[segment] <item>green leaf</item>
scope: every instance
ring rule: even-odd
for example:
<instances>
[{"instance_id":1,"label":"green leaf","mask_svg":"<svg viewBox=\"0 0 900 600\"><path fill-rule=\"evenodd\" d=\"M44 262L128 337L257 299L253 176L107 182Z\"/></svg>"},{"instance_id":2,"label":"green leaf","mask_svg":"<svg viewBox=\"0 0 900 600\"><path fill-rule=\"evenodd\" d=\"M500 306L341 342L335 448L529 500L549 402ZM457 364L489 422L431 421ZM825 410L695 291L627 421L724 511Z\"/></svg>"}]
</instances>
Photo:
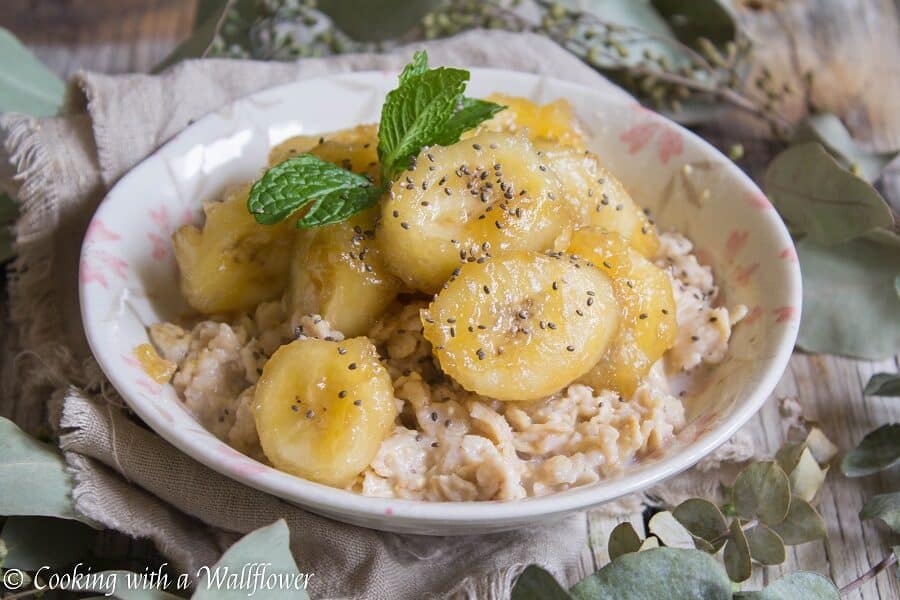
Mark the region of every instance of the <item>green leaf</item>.
<instances>
[{"instance_id":1,"label":"green leaf","mask_svg":"<svg viewBox=\"0 0 900 600\"><path fill-rule=\"evenodd\" d=\"M331 209L321 204L335 203L338 208L369 202L369 189L364 189L364 197L357 192L351 196L350 191L361 188L373 188L372 183L365 177L346 170L310 154L300 154L271 168L252 186L248 199L248 209L258 223L267 224L278 223L299 209L314 202L313 212L325 218L333 213Z\"/></svg>"},{"instance_id":2,"label":"green leaf","mask_svg":"<svg viewBox=\"0 0 900 600\"><path fill-rule=\"evenodd\" d=\"M388 182L395 173L407 167L409 161L422 147L431 143L442 130L443 126L454 113L458 101L470 76L468 71L443 67L410 77L397 88L387 94L381 113L378 153L382 165L383 181Z\"/></svg>"},{"instance_id":3,"label":"green leaf","mask_svg":"<svg viewBox=\"0 0 900 600\"><path fill-rule=\"evenodd\" d=\"M746 520L757 518L764 523L770 525L781 522L785 517L791 504L789 478L777 463L769 461L750 464L742 470L736 480L732 491L734 504L739 515Z\"/></svg>"},{"instance_id":4,"label":"green leaf","mask_svg":"<svg viewBox=\"0 0 900 600\"><path fill-rule=\"evenodd\" d=\"M775 581L761 591L739 592L734 595L735 600L839 600L840 596L838 589L830 580L818 573L801 571L797 571L789 574Z\"/></svg>"},{"instance_id":5,"label":"green leaf","mask_svg":"<svg viewBox=\"0 0 900 600\"><path fill-rule=\"evenodd\" d=\"M900 272L900 237L886 231L878 231L856 240L828 248L806 239L797 243L797 251L803 276L803 304L798 346L810 352L838 354L871 360L887 358L900 353L900 300L894 290L895 273Z\"/></svg>"},{"instance_id":6,"label":"green leaf","mask_svg":"<svg viewBox=\"0 0 900 600\"><path fill-rule=\"evenodd\" d=\"M744 531L752 559L763 565L775 565L783 563L786 557L785 547L783 542L779 535L763 524L760 523Z\"/></svg>"},{"instance_id":7,"label":"green leaf","mask_svg":"<svg viewBox=\"0 0 900 600\"><path fill-rule=\"evenodd\" d=\"M617 525L611 533L608 542L608 552L611 559L615 559L624 554L638 551L642 544L640 537L629 522L622 522Z\"/></svg>"},{"instance_id":8,"label":"green leaf","mask_svg":"<svg viewBox=\"0 0 900 600\"><path fill-rule=\"evenodd\" d=\"M773 159L765 173L764 184L767 193L793 233L805 235L824 246L846 242L872 230L891 227L894 222L890 207L870 184L841 167L831 155L819 143L803 143L784 150Z\"/></svg>"},{"instance_id":9,"label":"green leaf","mask_svg":"<svg viewBox=\"0 0 900 600\"><path fill-rule=\"evenodd\" d=\"M728 600L732 597L731 583L721 565L711 556L701 551L675 548L656 548L641 552L624 554L574 586L570 591L575 600L669 600L675 598L696 598L706 600Z\"/></svg>"},{"instance_id":10,"label":"green leaf","mask_svg":"<svg viewBox=\"0 0 900 600\"><path fill-rule=\"evenodd\" d=\"M722 536L728 529L728 525L724 516L719 508L713 503L707 500L698 498L692 498L683 502L674 509L673 516L693 535L708 542L716 540Z\"/></svg>"},{"instance_id":11,"label":"green leaf","mask_svg":"<svg viewBox=\"0 0 900 600\"><path fill-rule=\"evenodd\" d=\"M65 86L62 80L49 70L7 30L0 26L0 112L17 112L35 116L50 116L56 114L63 101Z\"/></svg>"},{"instance_id":12,"label":"green leaf","mask_svg":"<svg viewBox=\"0 0 900 600\"><path fill-rule=\"evenodd\" d=\"M652 516L648 523L649 531L657 537L666 547L687 548L694 549L694 539L690 531L675 518L671 512L667 511L660 511Z\"/></svg>"},{"instance_id":13,"label":"green leaf","mask_svg":"<svg viewBox=\"0 0 900 600\"><path fill-rule=\"evenodd\" d=\"M246 600L248 591L228 586L216 581L216 577L230 572L240 574L243 567L249 563L260 562L260 557L265 557L265 562L269 563L267 572L271 574L284 574L291 581L299 584L284 590L276 597L282 597L300 600L310 600L304 587L299 587L305 581L298 570L289 548L290 532L285 520L281 519L271 525L260 528L246 535L227 550L212 569L200 568L200 576L192 600Z\"/></svg>"},{"instance_id":14,"label":"green leaf","mask_svg":"<svg viewBox=\"0 0 900 600\"><path fill-rule=\"evenodd\" d=\"M832 113L823 113L809 116L800 123L795 132L793 142L797 143L808 142L817 142L823 145L828 151L842 162L844 167L849 169L856 165L863 177L869 182L876 181L885 167L897 156L896 152L884 153L870 152L860 148L840 119Z\"/></svg>"},{"instance_id":15,"label":"green leaf","mask_svg":"<svg viewBox=\"0 0 900 600\"><path fill-rule=\"evenodd\" d=\"M70 519L77 519L71 498L72 482L61 453L55 448L34 439L7 419L0 417L0 491L0 515L49 516Z\"/></svg>"},{"instance_id":16,"label":"green leaf","mask_svg":"<svg viewBox=\"0 0 900 600\"><path fill-rule=\"evenodd\" d=\"M317 199L309 210L298 222L298 227L305 228L319 227L344 221L351 216L375 205L379 200L381 193L381 189L373 186L348 189L341 192L335 192Z\"/></svg>"},{"instance_id":17,"label":"green leaf","mask_svg":"<svg viewBox=\"0 0 900 600\"><path fill-rule=\"evenodd\" d=\"M8 554L3 563L4 568L13 568L29 571L35 571L45 565L53 569L65 567L86 556L90 551L96 536L96 531L86 525L72 520L43 517L15 516L7 518L0 533L0 537L7 547Z\"/></svg>"},{"instance_id":18,"label":"green leaf","mask_svg":"<svg viewBox=\"0 0 900 600\"><path fill-rule=\"evenodd\" d=\"M414 54L410 63L406 65L399 76L400 85L407 83L411 78L425 73L428 69L428 60L426 51L422 50L418 50Z\"/></svg>"},{"instance_id":19,"label":"green leaf","mask_svg":"<svg viewBox=\"0 0 900 600\"><path fill-rule=\"evenodd\" d=\"M872 376L865 387L864 394L874 396L900 396L900 374L894 373L879 373Z\"/></svg>"},{"instance_id":20,"label":"green leaf","mask_svg":"<svg viewBox=\"0 0 900 600\"><path fill-rule=\"evenodd\" d=\"M791 499L790 510L782 522L772 526L773 530L780 536L786 545L796 545L824 538L826 534L826 528L823 518L808 502L796 497Z\"/></svg>"},{"instance_id":21,"label":"green leaf","mask_svg":"<svg viewBox=\"0 0 900 600\"><path fill-rule=\"evenodd\" d=\"M786 444L779 449L774 457L776 461L785 473L791 473L798 463L802 454L807 448L805 441L798 443L790 443Z\"/></svg>"},{"instance_id":22,"label":"green leaf","mask_svg":"<svg viewBox=\"0 0 900 600\"><path fill-rule=\"evenodd\" d=\"M252 2L252 0L239 0L235 2L227 0L213 0L202 4L202 10L198 9L194 32L158 64L153 68L152 73L158 73L171 66L186 59L207 57L229 10L237 10L233 5L245 2Z\"/></svg>"},{"instance_id":23,"label":"green leaf","mask_svg":"<svg viewBox=\"0 0 900 600\"><path fill-rule=\"evenodd\" d=\"M433 143L444 146L450 145L459 141L461 135L465 132L476 127L480 123L491 118L506 107L498 104L477 99L463 97L457 110L443 126L433 139Z\"/></svg>"},{"instance_id":24,"label":"green leaf","mask_svg":"<svg viewBox=\"0 0 900 600\"><path fill-rule=\"evenodd\" d=\"M732 11L723 3L716 0L694 0L687 2L680 0L650 0L653 6L667 21L677 38L688 45L696 45L697 39L703 37L716 44L723 44L734 39L737 28Z\"/></svg>"},{"instance_id":25,"label":"green leaf","mask_svg":"<svg viewBox=\"0 0 900 600\"><path fill-rule=\"evenodd\" d=\"M571 596L549 572L536 565L529 565L521 574L516 581L510 596L510 600L571 600Z\"/></svg>"},{"instance_id":26,"label":"green leaf","mask_svg":"<svg viewBox=\"0 0 900 600\"><path fill-rule=\"evenodd\" d=\"M439 3L435 0L420 0L413 2L406 0L380 0L373 2L361 2L357 0L317 0L314 6L332 18L336 26L355 40L362 42L381 42L402 37L418 24L425 15ZM290 5L287 1L280 0L279 4Z\"/></svg>"},{"instance_id":27,"label":"green leaf","mask_svg":"<svg viewBox=\"0 0 900 600\"><path fill-rule=\"evenodd\" d=\"M731 580L736 582L740 582L744 581L750 577L752 571L751 556L748 541L741 527L739 519L734 519L731 524L728 541L726 542L723 554L723 561L728 575Z\"/></svg>"},{"instance_id":28,"label":"green leaf","mask_svg":"<svg viewBox=\"0 0 900 600\"><path fill-rule=\"evenodd\" d=\"M876 518L881 519L896 533L900 533L900 492L895 492L873 496L866 504L860 513L860 519L865 520Z\"/></svg>"},{"instance_id":29,"label":"green leaf","mask_svg":"<svg viewBox=\"0 0 900 600\"><path fill-rule=\"evenodd\" d=\"M876 473L894 466L900 462L900 424L895 423L884 425L866 435L857 447L846 454L841 465L842 472L848 477L860 477Z\"/></svg>"},{"instance_id":30,"label":"green leaf","mask_svg":"<svg viewBox=\"0 0 900 600\"><path fill-rule=\"evenodd\" d=\"M797 462L794 467L790 472L789 477L791 493L795 496L810 502L815 498L824 483L828 469L822 469L813 456L811 451L804 444L804 448Z\"/></svg>"}]
</instances>

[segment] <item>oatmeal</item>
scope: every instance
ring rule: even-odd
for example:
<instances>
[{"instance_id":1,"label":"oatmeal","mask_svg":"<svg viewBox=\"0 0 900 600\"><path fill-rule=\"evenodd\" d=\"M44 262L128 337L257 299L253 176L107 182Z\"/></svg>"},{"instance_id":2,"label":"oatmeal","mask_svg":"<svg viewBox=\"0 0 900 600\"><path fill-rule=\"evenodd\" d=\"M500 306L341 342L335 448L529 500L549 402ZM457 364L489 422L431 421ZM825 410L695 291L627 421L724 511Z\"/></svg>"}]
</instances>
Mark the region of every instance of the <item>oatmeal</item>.
<instances>
[{"instance_id":1,"label":"oatmeal","mask_svg":"<svg viewBox=\"0 0 900 600\"><path fill-rule=\"evenodd\" d=\"M149 327L158 357L146 346L141 354L173 388L201 425L239 451L295 476L364 495L430 501L514 500L547 495L614 477L645 456L664 447L686 422L682 400L669 388L669 377L724 360L733 326L747 313L743 306L721 307L712 271L698 262L690 240L676 233L660 233L648 214L590 150L569 106L563 100L541 107L527 100L504 97L499 118L483 121L474 134L461 132L412 149L384 150L392 141L371 124L327 135L293 137L271 150L269 169L255 185L236 186L221 201L204 204L205 226L183 226L172 236L182 293L200 316L183 324L163 323ZM417 80L415 69L401 80L401 87Z\"/></svg>"}]
</instances>

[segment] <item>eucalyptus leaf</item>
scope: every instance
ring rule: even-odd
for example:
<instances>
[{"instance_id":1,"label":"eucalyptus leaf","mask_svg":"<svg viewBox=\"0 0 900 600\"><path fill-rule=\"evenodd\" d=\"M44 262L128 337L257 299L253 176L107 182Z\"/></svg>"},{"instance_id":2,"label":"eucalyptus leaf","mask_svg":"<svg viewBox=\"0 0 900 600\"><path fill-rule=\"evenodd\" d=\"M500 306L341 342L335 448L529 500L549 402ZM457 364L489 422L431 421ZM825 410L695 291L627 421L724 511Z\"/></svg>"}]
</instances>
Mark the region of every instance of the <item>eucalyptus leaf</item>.
<instances>
[{"instance_id":1,"label":"eucalyptus leaf","mask_svg":"<svg viewBox=\"0 0 900 600\"><path fill-rule=\"evenodd\" d=\"M764 523L771 525L783 521L791 503L789 478L777 463L770 461L751 463L739 473L732 490L733 499L738 515L747 520L757 518Z\"/></svg>"},{"instance_id":2,"label":"eucalyptus leaf","mask_svg":"<svg viewBox=\"0 0 900 600\"><path fill-rule=\"evenodd\" d=\"M766 192L793 233L804 235L824 246L846 242L875 229L893 227L894 219L889 206L870 184L846 170L818 143L808 142L790 147L777 155L768 166L763 180Z\"/></svg>"},{"instance_id":3,"label":"eucalyptus leaf","mask_svg":"<svg viewBox=\"0 0 900 600\"><path fill-rule=\"evenodd\" d=\"M839 600L840 594L836 586L828 579L819 573L800 571L789 574L775 581L761 591L739 592L734 595L735 600Z\"/></svg>"},{"instance_id":4,"label":"eucalyptus leaf","mask_svg":"<svg viewBox=\"0 0 900 600\"><path fill-rule=\"evenodd\" d=\"M0 537L6 545L8 553L2 566L29 571L34 571L45 565L53 569L65 567L86 556L93 544L96 537L96 531L86 525L72 520L47 517L14 516L6 518Z\"/></svg>"},{"instance_id":5,"label":"eucalyptus leaf","mask_svg":"<svg viewBox=\"0 0 900 600\"><path fill-rule=\"evenodd\" d=\"M720 509L713 503L707 500L698 498L692 498L683 502L676 507L673 512L674 517L694 536L708 542L718 539L727 531L728 527L726 520Z\"/></svg>"},{"instance_id":6,"label":"eucalyptus leaf","mask_svg":"<svg viewBox=\"0 0 900 600\"><path fill-rule=\"evenodd\" d=\"M827 532L824 520L814 508L806 501L796 497L791 499L790 510L782 522L772 526L773 530L780 536L786 545L796 545L824 538Z\"/></svg>"},{"instance_id":7,"label":"eucalyptus leaf","mask_svg":"<svg viewBox=\"0 0 900 600\"><path fill-rule=\"evenodd\" d=\"M736 582L740 582L744 581L750 577L752 569L750 550L748 541L741 527L739 519L734 519L729 528L729 537L724 549L723 556L723 561L728 575L731 580Z\"/></svg>"},{"instance_id":8,"label":"eucalyptus leaf","mask_svg":"<svg viewBox=\"0 0 900 600\"><path fill-rule=\"evenodd\" d=\"M864 394L874 396L900 396L900 374L896 373L879 373L872 376L865 387Z\"/></svg>"},{"instance_id":9,"label":"eucalyptus leaf","mask_svg":"<svg viewBox=\"0 0 900 600\"><path fill-rule=\"evenodd\" d=\"M570 591L575 600L669 600L675 598L701 598L705 600L729 600L732 596L731 583L721 565L711 556L701 551L676 548L656 548L641 552L624 554L574 586Z\"/></svg>"},{"instance_id":10,"label":"eucalyptus leaf","mask_svg":"<svg viewBox=\"0 0 900 600\"><path fill-rule=\"evenodd\" d=\"M200 575L192 600L247 600L247 590L226 586L215 580L217 576L221 577L229 573L241 574L241 570L246 564L260 561L263 556L268 564L267 573L286 576L285 581L293 585L286 589L279 590L279 597L301 600L310 600L304 586L300 587L305 580L298 570L289 548L290 532L285 520L281 519L274 523L256 530L248 534L229 548L212 569L201 568Z\"/></svg>"},{"instance_id":11,"label":"eucalyptus leaf","mask_svg":"<svg viewBox=\"0 0 900 600\"><path fill-rule=\"evenodd\" d=\"M57 449L34 439L7 419L0 417L0 491L0 515L50 516L71 519L79 519L74 510L71 494L73 484L61 454ZM29 485L22 485L26 480Z\"/></svg>"},{"instance_id":12,"label":"eucalyptus leaf","mask_svg":"<svg viewBox=\"0 0 900 600\"><path fill-rule=\"evenodd\" d=\"M612 560L624 554L638 551L641 545L641 541L640 537L629 522L622 522L617 525L611 533L608 542L608 554Z\"/></svg>"},{"instance_id":13,"label":"eucalyptus leaf","mask_svg":"<svg viewBox=\"0 0 900 600\"><path fill-rule=\"evenodd\" d=\"M202 10L198 11L194 32L158 64L154 68L152 73L158 73L171 66L186 59L203 58L208 55L229 11L238 12L256 12L255 0L209 0L202 3Z\"/></svg>"},{"instance_id":14,"label":"eucalyptus leaf","mask_svg":"<svg viewBox=\"0 0 900 600\"><path fill-rule=\"evenodd\" d=\"M857 447L846 454L841 464L841 471L848 477L860 477L876 473L894 466L900 462L900 423L894 423L884 425L866 435Z\"/></svg>"},{"instance_id":15,"label":"eucalyptus leaf","mask_svg":"<svg viewBox=\"0 0 900 600\"><path fill-rule=\"evenodd\" d=\"M680 0L650 0L653 6L667 21L677 38L688 45L697 45L698 38L705 38L716 44L721 45L735 38L737 27L733 13L729 6L717 0L694 0L687 2Z\"/></svg>"},{"instance_id":16,"label":"eucalyptus leaf","mask_svg":"<svg viewBox=\"0 0 900 600\"><path fill-rule=\"evenodd\" d=\"M866 504L860 513L860 519L865 520L876 518L880 519L892 529L894 533L900 533L900 492L894 492L873 496Z\"/></svg>"},{"instance_id":17,"label":"eucalyptus leaf","mask_svg":"<svg viewBox=\"0 0 900 600\"><path fill-rule=\"evenodd\" d=\"M439 0L420 0L412 3L407 0L380 0L376 2L359 2L359 0L318 0L316 6L330 17L339 28L355 40L377 42L396 38L401 36L417 25L425 15L439 4Z\"/></svg>"},{"instance_id":18,"label":"eucalyptus leaf","mask_svg":"<svg viewBox=\"0 0 900 600\"><path fill-rule=\"evenodd\" d=\"M34 116L50 116L56 114L62 103L65 90L64 82L48 69L7 30L0 26L0 112L18 112Z\"/></svg>"},{"instance_id":19,"label":"eucalyptus leaf","mask_svg":"<svg viewBox=\"0 0 900 600\"><path fill-rule=\"evenodd\" d=\"M821 468L809 449L804 444L804 449L794 467L790 472L789 479L791 486L791 494L811 503L821 488L826 478L827 470Z\"/></svg>"},{"instance_id":20,"label":"eucalyptus leaf","mask_svg":"<svg viewBox=\"0 0 900 600\"><path fill-rule=\"evenodd\" d=\"M831 247L822 246L809 239L801 240L796 246L803 276L803 303L798 346L810 352L837 354L870 360L884 359L900 353L900 300L894 290L894 278L900 270L900 237L886 231L879 231L850 242Z\"/></svg>"},{"instance_id":21,"label":"eucalyptus leaf","mask_svg":"<svg viewBox=\"0 0 900 600\"><path fill-rule=\"evenodd\" d=\"M760 523L744 531L752 559L761 564L766 565L775 565L783 563L786 557L785 547L783 542L779 535L764 524Z\"/></svg>"},{"instance_id":22,"label":"eucalyptus leaf","mask_svg":"<svg viewBox=\"0 0 900 600\"><path fill-rule=\"evenodd\" d=\"M530 565L519 576L511 592L510 600L571 600L571 596L549 572L536 565Z\"/></svg>"},{"instance_id":23,"label":"eucalyptus leaf","mask_svg":"<svg viewBox=\"0 0 900 600\"><path fill-rule=\"evenodd\" d=\"M694 539L690 531L675 518L671 512L667 511L660 511L652 516L648 524L649 531L657 537L666 547L687 548L694 549Z\"/></svg>"},{"instance_id":24,"label":"eucalyptus leaf","mask_svg":"<svg viewBox=\"0 0 900 600\"><path fill-rule=\"evenodd\" d=\"M775 455L775 459L784 472L790 474L797 465L803 452L807 450L807 446L805 442L791 443L786 444L779 449Z\"/></svg>"},{"instance_id":25,"label":"eucalyptus leaf","mask_svg":"<svg viewBox=\"0 0 900 600\"><path fill-rule=\"evenodd\" d=\"M653 38L668 38L675 40L675 33L666 21L648 0L595 0L589 3L577 0L558 0L561 5L570 9L591 14L602 21L629 30L615 36L616 42L623 52L618 53L611 50L607 53L600 53L592 58L592 63L599 68L620 72L624 65L630 66L644 62L647 54L662 58L672 65L684 64L688 63L688 57L672 43L666 43ZM581 30L575 35L584 35L585 31Z\"/></svg>"},{"instance_id":26,"label":"eucalyptus leaf","mask_svg":"<svg viewBox=\"0 0 900 600\"><path fill-rule=\"evenodd\" d=\"M821 144L833 155L841 160L846 168L858 167L863 177L870 182L875 181L887 165L897 156L897 152L881 153L868 151L861 148L838 117L831 112L811 115L804 119L796 129L793 140L794 143L811 142L817 142Z\"/></svg>"}]
</instances>

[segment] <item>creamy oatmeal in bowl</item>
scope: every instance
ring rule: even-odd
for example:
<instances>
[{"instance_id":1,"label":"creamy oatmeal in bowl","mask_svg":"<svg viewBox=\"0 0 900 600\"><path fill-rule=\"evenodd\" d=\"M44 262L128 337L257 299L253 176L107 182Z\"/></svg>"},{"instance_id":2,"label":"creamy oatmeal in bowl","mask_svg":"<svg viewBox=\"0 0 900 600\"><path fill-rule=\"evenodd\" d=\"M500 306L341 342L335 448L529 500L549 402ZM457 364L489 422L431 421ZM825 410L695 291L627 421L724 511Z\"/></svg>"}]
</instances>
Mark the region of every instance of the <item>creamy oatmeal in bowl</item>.
<instances>
[{"instance_id":1,"label":"creamy oatmeal in bowl","mask_svg":"<svg viewBox=\"0 0 900 600\"><path fill-rule=\"evenodd\" d=\"M468 92L480 95L485 114L452 136L401 152L402 166L384 167L392 155L382 124L352 126L323 116L311 135L284 125L293 109L283 95L248 103L250 129L270 118L268 131L244 147L257 158L225 170L226 161L190 171L197 147L222 127L215 116L202 120L161 151L162 169L174 175L161 194L173 198L162 213L172 241L154 241L154 261L135 243L123 255L141 265L118 293L86 280L85 272L101 260L116 216L109 198L95 216L82 256L82 303L88 337L105 373L144 420L187 453L237 479L341 520L390 530L445 534L502 529L611 499L683 469L722 442L755 411L780 374L796 334L798 281L795 264L782 258L791 241L752 184L703 143L653 114L564 84L534 86L534 78L476 71ZM298 183L313 172L339 192L333 210ZM398 84L389 75L346 76L387 91ZM712 173L704 166L688 187L689 165L721 161ZM742 194L734 206L717 205L726 191ZM196 206L197 193L205 199L200 218L179 208ZM355 94L337 78L335 98ZM327 90L327 79L293 86ZM133 189L137 169L116 187ZM217 188L201 183L210 171L217 174ZM96 309L104 296L117 308Z\"/></svg>"}]
</instances>

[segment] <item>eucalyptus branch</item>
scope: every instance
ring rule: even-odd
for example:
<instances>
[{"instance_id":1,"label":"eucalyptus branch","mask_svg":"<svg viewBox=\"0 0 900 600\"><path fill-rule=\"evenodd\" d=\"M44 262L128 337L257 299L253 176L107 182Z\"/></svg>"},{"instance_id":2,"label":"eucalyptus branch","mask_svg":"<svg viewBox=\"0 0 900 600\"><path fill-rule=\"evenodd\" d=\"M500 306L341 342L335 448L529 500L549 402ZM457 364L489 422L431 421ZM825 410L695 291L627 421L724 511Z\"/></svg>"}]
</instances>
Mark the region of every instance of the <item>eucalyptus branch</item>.
<instances>
[{"instance_id":1,"label":"eucalyptus branch","mask_svg":"<svg viewBox=\"0 0 900 600\"><path fill-rule=\"evenodd\" d=\"M859 577L841 588L839 591L842 596L848 595L882 572L898 562L898 558L895 552L891 553Z\"/></svg>"}]
</instances>

